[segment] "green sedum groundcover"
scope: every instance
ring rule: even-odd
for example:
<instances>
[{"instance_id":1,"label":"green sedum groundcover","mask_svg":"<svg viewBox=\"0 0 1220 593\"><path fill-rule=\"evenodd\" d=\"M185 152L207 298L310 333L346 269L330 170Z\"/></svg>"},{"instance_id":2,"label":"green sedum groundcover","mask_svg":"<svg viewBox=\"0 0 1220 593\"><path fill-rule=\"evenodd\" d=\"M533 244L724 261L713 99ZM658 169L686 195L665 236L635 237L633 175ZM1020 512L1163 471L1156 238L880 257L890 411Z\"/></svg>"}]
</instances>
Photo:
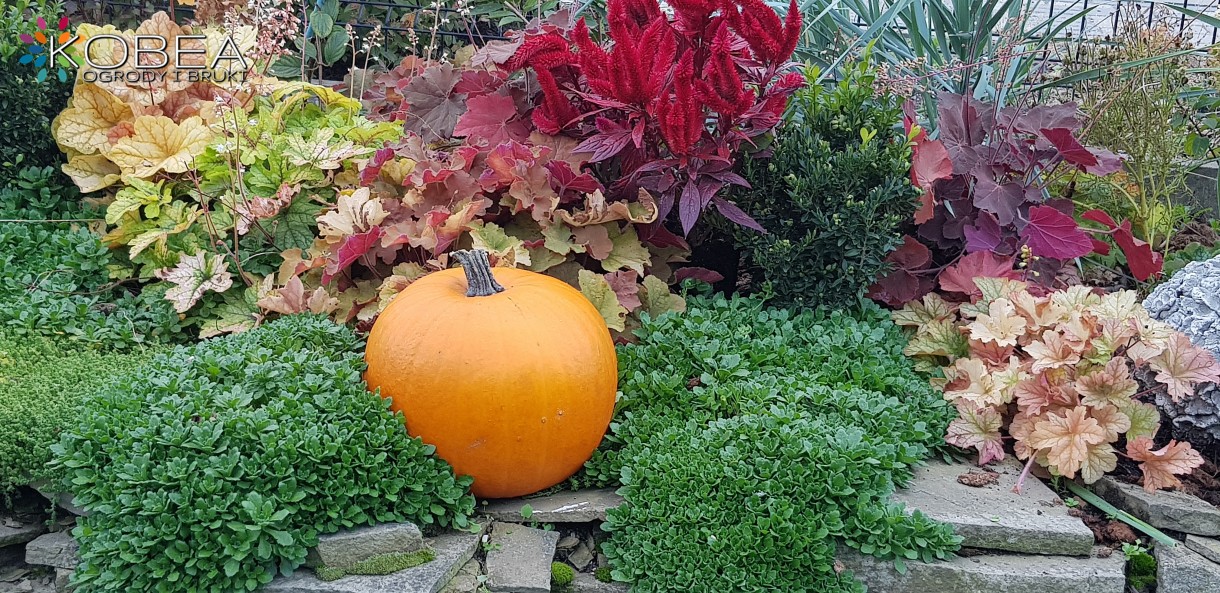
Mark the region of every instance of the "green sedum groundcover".
<instances>
[{"instance_id":1,"label":"green sedum groundcover","mask_svg":"<svg viewBox=\"0 0 1220 593\"><path fill-rule=\"evenodd\" d=\"M388 411L388 401L364 389L362 344L350 329L316 316L290 316L249 332L176 348L156 357L138 373L111 384L84 402L79 426L67 430L54 450L53 466L61 468L79 503L94 513L80 519L74 533L80 544L81 563L75 574L82 591L153 591L174 592L251 590L300 565L319 534L374 522L411 521L424 527L465 526L474 506L467 478L455 478L448 464L433 456L433 448L407 435L401 415Z\"/></svg>"},{"instance_id":2,"label":"green sedum groundcover","mask_svg":"<svg viewBox=\"0 0 1220 593\"><path fill-rule=\"evenodd\" d=\"M840 544L895 561L944 558L961 543L949 527L886 502L895 487L912 479L912 466L938 448L953 410L912 369L901 351L905 341L883 311L865 304L862 313L767 310L760 299L695 300L687 313L646 321L638 332L639 342L620 348L622 400L608 440L586 468L590 479L619 485L626 504L608 513L610 540L605 546L616 580L633 582L635 592L817 592L862 591L864 586L834 568L835 547Z\"/></svg>"}]
</instances>

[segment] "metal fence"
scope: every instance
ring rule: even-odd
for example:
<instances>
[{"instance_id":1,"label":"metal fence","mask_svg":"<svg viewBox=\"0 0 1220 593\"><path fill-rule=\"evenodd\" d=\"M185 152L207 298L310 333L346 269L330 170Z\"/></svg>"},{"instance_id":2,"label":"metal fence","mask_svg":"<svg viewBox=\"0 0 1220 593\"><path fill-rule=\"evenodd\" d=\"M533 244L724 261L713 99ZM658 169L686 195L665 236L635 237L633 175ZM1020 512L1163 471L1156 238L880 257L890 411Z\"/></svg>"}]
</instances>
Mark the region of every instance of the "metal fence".
<instances>
[{"instance_id":1,"label":"metal fence","mask_svg":"<svg viewBox=\"0 0 1220 593\"><path fill-rule=\"evenodd\" d=\"M1120 16L1126 11L1137 9L1152 23L1157 20L1173 25L1198 47L1216 44L1220 39L1220 31L1215 27L1181 13L1168 10L1164 5L1176 5L1216 17L1220 0L1174 0L1152 1L1114 0L1042 0L1034 4L1033 13L1037 20L1052 18L1058 22L1083 12L1088 13L1068 29L1074 36L1089 37L1114 36L1120 26ZM433 29L410 26L422 18L438 11L427 4L394 0L342 0L341 4L353 12L352 26L359 30L369 30L379 22L385 31L405 35L413 31L418 35L431 34ZM131 18L144 18L159 10L168 10L172 3L167 0L96 0L103 14ZM482 22L475 31L462 28L437 31L438 35L475 43L500 37L501 30ZM190 17L192 9L174 4L178 16ZM457 12L454 8L441 7L438 12L452 14ZM443 4L450 5L453 0L442 0Z\"/></svg>"}]
</instances>

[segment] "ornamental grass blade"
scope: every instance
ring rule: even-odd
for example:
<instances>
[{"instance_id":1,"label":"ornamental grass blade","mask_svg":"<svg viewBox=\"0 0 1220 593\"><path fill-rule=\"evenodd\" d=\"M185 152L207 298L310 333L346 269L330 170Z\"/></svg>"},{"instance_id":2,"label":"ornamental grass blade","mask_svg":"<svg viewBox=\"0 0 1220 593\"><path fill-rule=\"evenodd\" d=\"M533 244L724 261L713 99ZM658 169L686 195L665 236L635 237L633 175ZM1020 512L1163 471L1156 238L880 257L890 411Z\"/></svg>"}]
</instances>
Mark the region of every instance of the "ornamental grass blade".
<instances>
[{"instance_id":1,"label":"ornamental grass blade","mask_svg":"<svg viewBox=\"0 0 1220 593\"><path fill-rule=\"evenodd\" d=\"M1176 546L1177 542L1158 529L1126 512L1119 509L1083 486L1072 480L1065 480L1064 482L1069 490L1075 495L1081 498L1091 505L1106 513L1106 514L1124 522L1152 538L1160 544L1170 547Z\"/></svg>"}]
</instances>

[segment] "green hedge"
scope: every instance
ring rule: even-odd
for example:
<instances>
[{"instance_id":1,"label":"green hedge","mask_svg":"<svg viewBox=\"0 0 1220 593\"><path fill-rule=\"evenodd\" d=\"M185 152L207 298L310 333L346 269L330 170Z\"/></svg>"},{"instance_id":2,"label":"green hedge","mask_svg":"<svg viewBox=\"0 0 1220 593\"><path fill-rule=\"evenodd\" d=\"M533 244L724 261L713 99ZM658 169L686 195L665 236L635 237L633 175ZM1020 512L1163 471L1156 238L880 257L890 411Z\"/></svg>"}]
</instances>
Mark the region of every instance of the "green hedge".
<instances>
[{"instance_id":1,"label":"green hedge","mask_svg":"<svg viewBox=\"0 0 1220 593\"><path fill-rule=\"evenodd\" d=\"M605 484L621 483L625 504L610 511L606 527L612 536L605 547L616 579L633 583L636 593L665 592L862 591L862 585L834 570L834 548L840 543L883 558L931 560L949 555L960 544L950 528L886 502L890 493L912 478L912 466L939 448L953 409L915 373L901 351L906 341L884 312L870 305L860 314L768 310L759 299L693 300L687 313L644 321L637 343L620 348L622 400L604 446L587 465L588 477Z\"/></svg>"},{"instance_id":2,"label":"green hedge","mask_svg":"<svg viewBox=\"0 0 1220 593\"><path fill-rule=\"evenodd\" d=\"M449 465L432 455L434 448L408 436L401 415L388 411L389 401L365 390L361 342L350 329L314 316L289 316L248 332L173 349L85 402L79 426L64 433L52 464L65 469L72 492L91 515L80 519L74 533L80 544L81 563L75 574L83 592L152 590L166 592L250 590L298 567L319 534L359 525L406 520L427 527L466 526L475 501L468 491L469 478L455 478Z\"/></svg>"},{"instance_id":3,"label":"green hedge","mask_svg":"<svg viewBox=\"0 0 1220 593\"><path fill-rule=\"evenodd\" d=\"M815 68L808 72L811 84L793 98L788 121L778 131L771 159L747 161L744 173L752 188L737 191L735 201L768 231L764 234L740 227L727 227L748 259L756 284L770 288L777 302L790 305L843 307L852 305L889 265L884 258L901 243L900 227L914 215L918 193L909 180L911 152L901 126L900 98L894 95L876 95L873 86L875 74L866 60L844 70L845 78L826 87L814 81L819 73Z\"/></svg>"}]
</instances>

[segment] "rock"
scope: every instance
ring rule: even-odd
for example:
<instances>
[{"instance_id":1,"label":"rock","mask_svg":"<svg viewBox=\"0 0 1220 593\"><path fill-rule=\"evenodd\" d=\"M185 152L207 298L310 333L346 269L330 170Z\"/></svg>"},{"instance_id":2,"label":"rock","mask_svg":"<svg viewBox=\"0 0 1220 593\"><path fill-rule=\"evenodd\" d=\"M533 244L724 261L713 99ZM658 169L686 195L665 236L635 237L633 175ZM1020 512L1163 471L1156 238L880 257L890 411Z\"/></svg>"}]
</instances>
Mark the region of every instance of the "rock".
<instances>
[{"instance_id":1,"label":"rock","mask_svg":"<svg viewBox=\"0 0 1220 593\"><path fill-rule=\"evenodd\" d=\"M515 522L530 521L544 523L580 523L606 520L606 510L622 505L622 498L611 489L561 492L547 497L506 499L490 501L483 507L481 512L495 521ZM522 516L521 509L528 504L533 512L528 519Z\"/></svg>"},{"instance_id":2,"label":"rock","mask_svg":"<svg viewBox=\"0 0 1220 593\"><path fill-rule=\"evenodd\" d=\"M55 488L51 486L50 482L46 480L39 480L30 484L30 487L42 496L62 509L73 515L80 516L86 516L90 513L85 510L76 503L76 499L69 493L65 493L55 492Z\"/></svg>"},{"instance_id":3,"label":"rock","mask_svg":"<svg viewBox=\"0 0 1220 593\"><path fill-rule=\"evenodd\" d=\"M1213 562L1220 563L1220 541L1213 539L1201 537L1189 534L1186 538L1185 545L1190 549L1203 556Z\"/></svg>"},{"instance_id":4,"label":"rock","mask_svg":"<svg viewBox=\"0 0 1220 593\"><path fill-rule=\"evenodd\" d=\"M1194 344L1210 351L1220 359L1220 256L1208 260L1190 263L1152 291L1143 303L1151 317L1164 322L1184 333ZM1175 438L1188 439L1197 444L1220 440L1220 387L1213 383L1206 383L1198 386L1194 397L1183 398L1176 402L1158 390L1157 404L1172 420Z\"/></svg>"},{"instance_id":5,"label":"rock","mask_svg":"<svg viewBox=\"0 0 1220 593\"><path fill-rule=\"evenodd\" d=\"M494 593L550 593L551 568L559 533L531 528L516 524L497 522L492 525L486 560L486 566L488 577L487 586Z\"/></svg>"},{"instance_id":6,"label":"rock","mask_svg":"<svg viewBox=\"0 0 1220 593\"><path fill-rule=\"evenodd\" d=\"M1220 510L1205 501L1180 491L1160 491L1148 494L1142 487L1118 481L1107 475L1092 485L1093 491L1109 502L1157 528L1204 536L1220 536Z\"/></svg>"},{"instance_id":7,"label":"rock","mask_svg":"<svg viewBox=\"0 0 1220 593\"><path fill-rule=\"evenodd\" d=\"M1125 562L1122 554L1113 554L1107 558L1087 558L1017 554L1001 554L966 557L955 556L951 561L930 563L908 561L906 573L899 573L890 561L884 561L849 550L840 550L839 561L875 593L1029 593L1123 593L1125 586Z\"/></svg>"},{"instance_id":8,"label":"rock","mask_svg":"<svg viewBox=\"0 0 1220 593\"><path fill-rule=\"evenodd\" d=\"M23 523L18 523L14 526L8 526L4 522L0 522L0 548L22 544L31 541L46 532L46 527L39 522Z\"/></svg>"},{"instance_id":9,"label":"rock","mask_svg":"<svg viewBox=\"0 0 1220 593\"><path fill-rule=\"evenodd\" d=\"M579 572L575 574L573 582L570 589L571 593L628 593L631 587L626 583L613 582L609 583L604 583L598 580L592 574Z\"/></svg>"},{"instance_id":10,"label":"rock","mask_svg":"<svg viewBox=\"0 0 1220 593\"><path fill-rule=\"evenodd\" d=\"M43 565L66 569L75 569L79 562L77 544L69 532L62 531L43 535L29 542L26 546L25 563L33 565Z\"/></svg>"},{"instance_id":11,"label":"rock","mask_svg":"<svg viewBox=\"0 0 1220 593\"><path fill-rule=\"evenodd\" d=\"M72 569L56 568L55 573L54 586L56 593L67 593L76 588L71 585L71 578L74 572Z\"/></svg>"},{"instance_id":12,"label":"rock","mask_svg":"<svg viewBox=\"0 0 1220 593\"><path fill-rule=\"evenodd\" d=\"M322 566L343 569L374 557L386 554L417 551L423 547L423 539L420 530L413 524L404 522L372 525L320 536L318 545L308 551L306 566Z\"/></svg>"},{"instance_id":13,"label":"rock","mask_svg":"<svg viewBox=\"0 0 1220 593\"><path fill-rule=\"evenodd\" d=\"M608 566L608 557L599 551L596 556L597 567Z\"/></svg>"},{"instance_id":14,"label":"rock","mask_svg":"<svg viewBox=\"0 0 1220 593\"><path fill-rule=\"evenodd\" d=\"M425 539L425 544L435 550L436 558L425 564L388 575L368 576L349 576L330 582L320 581L309 569L301 569L288 576L278 577L259 591L267 593L439 593L474 555L482 538L482 528L476 533L456 532Z\"/></svg>"},{"instance_id":15,"label":"rock","mask_svg":"<svg viewBox=\"0 0 1220 593\"><path fill-rule=\"evenodd\" d=\"M567 535L560 539L557 544L557 549L564 551L571 550L581 543L580 539L574 535Z\"/></svg>"},{"instance_id":16,"label":"rock","mask_svg":"<svg viewBox=\"0 0 1220 593\"><path fill-rule=\"evenodd\" d=\"M573 565L578 570L584 570L593 560L593 554L587 545L583 542L567 557L567 561Z\"/></svg>"},{"instance_id":17,"label":"rock","mask_svg":"<svg viewBox=\"0 0 1220 593\"><path fill-rule=\"evenodd\" d=\"M1198 593L1220 591L1220 566L1182 544L1170 548L1159 544L1154 547L1154 554L1157 560L1157 593Z\"/></svg>"},{"instance_id":18,"label":"rock","mask_svg":"<svg viewBox=\"0 0 1220 593\"><path fill-rule=\"evenodd\" d=\"M478 560L472 558L463 565L459 571L447 585L442 589L441 593L475 593L478 589L480 585L479 577L482 571L481 565Z\"/></svg>"},{"instance_id":19,"label":"rock","mask_svg":"<svg viewBox=\"0 0 1220 593\"><path fill-rule=\"evenodd\" d=\"M1061 504L1049 504L1059 501L1059 497L1036 478L1030 477L1025 481L1022 495L1011 492L1023 468L1014 460L994 465L995 478L979 488L960 483L958 476L976 475L982 471L970 464L933 461L916 469L910 487L895 492L894 501L906 503L908 510L917 509L932 518L952 525L956 533L964 538L962 546L995 550L1040 554L1087 556L1092 552L1094 534L1081 520L1068 514L1068 509Z\"/></svg>"}]
</instances>

